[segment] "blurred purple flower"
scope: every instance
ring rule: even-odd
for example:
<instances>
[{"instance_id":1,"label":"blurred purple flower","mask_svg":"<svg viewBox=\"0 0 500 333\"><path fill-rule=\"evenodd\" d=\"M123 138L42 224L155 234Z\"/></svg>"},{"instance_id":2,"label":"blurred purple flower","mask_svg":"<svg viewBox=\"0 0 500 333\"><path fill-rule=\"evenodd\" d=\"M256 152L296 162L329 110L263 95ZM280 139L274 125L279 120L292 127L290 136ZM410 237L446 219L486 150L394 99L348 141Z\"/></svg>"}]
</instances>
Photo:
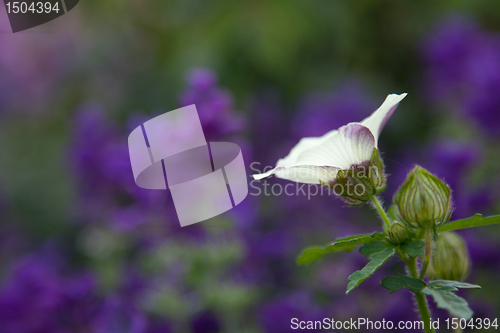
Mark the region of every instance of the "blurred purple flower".
<instances>
[{"instance_id":1,"label":"blurred purple flower","mask_svg":"<svg viewBox=\"0 0 500 333\"><path fill-rule=\"evenodd\" d=\"M153 191L140 188L135 184L129 158L127 136L126 130L106 119L106 112L97 106L85 106L79 109L75 117L72 143L70 149L70 160L78 182L81 202L81 214L85 220L103 220L118 229L127 230L135 230L156 216L163 221L168 215L168 220L174 220L170 227L176 230L181 230L173 223L178 223L173 204L166 191ZM220 140L227 136L236 134L243 124L233 113L231 95L216 85L217 79L214 72L198 69L191 72L188 81L188 87L182 98L182 105L196 104L207 140ZM127 124L134 127L149 118L143 114L132 114ZM162 236L156 229L155 237ZM196 231L200 228L192 227L190 231ZM165 111L156 110L156 113Z\"/></svg>"},{"instance_id":2,"label":"blurred purple flower","mask_svg":"<svg viewBox=\"0 0 500 333\"><path fill-rule=\"evenodd\" d=\"M204 311L197 314L191 319L191 325L190 323L192 333L217 333L222 331L221 323L217 317L213 313L209 311Z\"/></svg>"},{"instance_id":3,"label":"blurred purple flower","mask_svg":"<svg viewBox=\"0 0 500 333\"><path fill-rule=\"evenodd\" d=\"M84 331L93 331L94 319L99 310L99 302L96 296L96 290L94 280L89 274L85 273L67 276L61 274L57 257L37 255L28 257L17 263L3 284L0 293L0 331L7 333L42 333L46 332L65 333Z\"/></svg>"},{"instance_id":4,"label":"blurred purple flower","mask_svg":"<svg viewBox=\"0 0 500 333\"><path fill-rule=\"evenodd\" d=\"M300 331L317 332L321 332L324 330L309 330L291 329L291 322L292 318L305 321L321 321L325 318L328 318L316 304L315 305L306 293L299 293L288 296L281 297L261 307L259 316L261 324L265 332L272 333L286 333Z\"/></svg>"},{"instance_id":5,"label":"blurred purple flower","mask_svg":"<svg viewBox=\"0 0 500 333\"><path fill-rule=\"evenodd\" d=\"M312 93L306 96L299 105L299 112L294 119L292 127L294 136L298 138L316 136L320 136L332 130L340 127L351 122L360 121L370 115L377 106L367 95L366 91L362 85L352 81L336 88L334 93L329 94L317 93Z\"/></svg>"},{"instance_id":6,"label":"blurred purple flower","mask_svg":"<svg viewBox=\"0 0 500 333\"><path fill-rule=\"evenodd\" d=\"M207 141L221 139L230 135L236 134L243 129L243 123L242 119L234 114L232 95L224 89L218 86L218 79L216 74L212 70L201 68L195 68L190 71L187 78L188 87L182 94L180 100L180 105L185 106L195 104L199 115L200 119Z\"/></svg>"},{"instance_id":7,"label":"blurred purple flower","mask_svg":"<svg viewBox=\"0 0 500 333\"><path fill-rule=\"evenodd\" d=\"M132 229L146 222L148 214L153 214L164 205L165 200L160 191L151 191L140 188L135 184L128 154L128 148L125 133L105 118L105 113L100 107L83 107L78 112L75 118L74 133L70 150L70 162L75 172L81 195L82 205L82 214L85 218L90 220L103 218L117 228L126 230Z\"/></svg>"},{"instance_id":8,"label":"blurred purple flower","mask_svg":"<svg viewBox=\"0 0 500 333\"><path fill-rule=\"evenodd\" d=\"M251 103L250 108L252 115L250 126L250 135L253 147L253 156L256 163L251 165L251 173L261 173L265 167L273 167L275 162L280 156L284 156L289 149L287 146L290 135L290 117L286 117L285 111L282 105L280 95L274 91L267 91L257 95Z\"/></svg>"},{"instance_id":9,"label":"blurred purple flower","mask_svg":"<svg viewBox=\"0 0 500 333\"><path fill-rule=\"evenodd\" d=\"M428 169L439 177L443 179L456 191L462 186L471 168L475 165L480 164L480 147L473 144L447 140L448 141L438 141L431 146L425 153L428 157L429 162L425 165Z\"/></svg>"},{"instance_id":10,"label":"blurred purple flower","mask_svg":"<svg viewBox=\"0 0 500 333\"><path fill-rule=\"evenodd\" d=\"M147 317L141 312L134 308L134 306L117 298L109 298L104 304L98 315L96 333L145 333L148 325Z\"/></svg>"},{"instance_id":11,"label":"blurred purple flower","mask_svg":"<svg viewBox=\"0 0 500 333\"><path fill-rule=\"evenodd\" d=\"M500 34L484 31L472 20L458 16L453 16L441 22L424 43L423 47L424 61L426 66L425 73L425 80L428 87L427 94L433 102L447 102L452 109L457 109L473 119L491 134L498 135L497 129L500 124L500 79Z\"/></svg>"}]
</instances>

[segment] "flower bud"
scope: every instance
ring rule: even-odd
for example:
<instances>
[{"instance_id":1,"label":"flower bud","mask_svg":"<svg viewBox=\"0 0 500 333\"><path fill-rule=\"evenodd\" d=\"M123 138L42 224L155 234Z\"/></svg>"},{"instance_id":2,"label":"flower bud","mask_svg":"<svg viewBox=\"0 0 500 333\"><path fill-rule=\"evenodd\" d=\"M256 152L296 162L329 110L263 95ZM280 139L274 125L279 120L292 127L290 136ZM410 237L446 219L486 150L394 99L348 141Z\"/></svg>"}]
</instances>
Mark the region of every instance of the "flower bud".
<instances>
[{"instance_id":1,"label":"flower bud","mask_svg":"<svg viewBox=\"0 0 500 333\"><path fill-rule=\"evenodd\" d=\"M411 232L407 227L400 223L395 221L389 230L388 229L389 240L395 244L399 244L403 243L406 239L410 238L412 233Z\"/></svg>"},{"instance_id":2,"label":"flower bud","mask_svg":"<svg viewBox=\"0 0 500 333\"><path fill-rule=\"evenodd\" d=\"M431 228L436 228L448 221L451 213L451 189L441 180L423 168L417 166L411 171L410 171L405 182L399 189L394 197L394 201L397 206L402 219L409 227L426 229Z\"/></svg>"},{"instance_id":3,"label":"flower bud","mask_svg":"<svg viewBox=\"0 0 500 333\"><path fill-rule=\"evenodd\" d=\"M337 174L337 186L333 187L336 194L344 198L346 202L353 206L361 205L369 201L374 194L373 187L371 181L359 167L356 166L348 170L340 170Z\"/></svg>"},{"instance_id":4,"label":"flower bud","mask_svg":"<svg viewBox=\"0 0 500 333\"><path fill-rule=\"evenodd\" d=\"M466 243L459 234L452 232L445 232L437 236L435 252L430 262L427 273L430 278L457 281L463 281L468 275L470 271L471 261Z\"/></svg>"},{"instance_id":5,"label":"flower bud","mask_svg":"<svg viewBox=\"0 0 500 333\"><path fill-rule=\"evenodd\" d=\"M373 195L382 192L386 189L386 180L387 176L384 172L384 165L376 148L374 148L372 155L371 160L365 162L360 165L353 165L349 170L340 170L337 174L335 185L330 187L334 190L337 195L342 196L351 206L357 206L365 203L369 201Z\"/></svg>"}]
</instances>

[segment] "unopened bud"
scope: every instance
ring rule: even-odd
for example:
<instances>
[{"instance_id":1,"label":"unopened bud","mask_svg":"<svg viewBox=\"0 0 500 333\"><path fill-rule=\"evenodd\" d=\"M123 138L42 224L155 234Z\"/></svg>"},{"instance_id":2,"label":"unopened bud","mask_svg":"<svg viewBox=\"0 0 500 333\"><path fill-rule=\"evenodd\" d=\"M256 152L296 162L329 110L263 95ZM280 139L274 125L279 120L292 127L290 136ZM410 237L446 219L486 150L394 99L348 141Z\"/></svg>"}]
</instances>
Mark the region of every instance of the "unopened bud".
<instances>
[{"instance_id":1,"label":"unopened bud","mask_svg":"<svg viewBox=\"0 0 500 333\"><path fill-rule=\"evenodd\" d=\"M372 155L371 160L367 161L360 165L355 165L347 170L341 170L337 173L336 182L337 186L332 187L337 195L343 197L346 202L353 206L361 205L369 201L373 195L382 192L386 189L386 180L387 176L384 172L384 165L376 148L374 148Z\"/></svg>"},{"instance_id":2,"label":"unopened bud","mask_svg":"<svg viewBox=\"0 0 500 333\"><path fill-rule=\"evenodd\" d=\"M340 186L334 188L335 192L351 205L356 206L361 205L369 201L374 194L372 184L370 180L362 170L360 167L355 166L348 170L340 170L337 174L337 182Z\"/></svg>"},{"instance_id":3,"label":"unopened bud","mask_svg":"<svg viewBox=\"0 0 500 333\"><path fill-rule=\"evenodd\" d=\"M389 240L394 243L396 244L400 244L404 242L406 240L411 237L411 232L407 227L402 224L398 222L394 222L390 229L388 230Z\"/></svg>"},{"instance_id":4,"label":"unopened bud","mask_svg":"<svg viewBox=\"0 0 500 333\"><path fill-rule=\"evenodd\" d=\"M427 273L430 278L434 279L438 279L458 281L463 281L468 275L470 271L471 261L466 243L461 236L453 232L445 232L437 236L435 252L430 262Z\"/></svg>"},{"instance_id":5,"label":"unopened bud","mask_svg":"<svg viewBox=\"0 0 500 333\"><path fill-rule=\"evenodd\" d=\"M451 189L441 180L423 168L417 166L409 173L405 182L399 189L394 197L394 201L397 206L403 221L408 224L411 228L420 228L425 229L432 228L436 228L448 221L451 211Z\"/></svg>"}]
</instances>

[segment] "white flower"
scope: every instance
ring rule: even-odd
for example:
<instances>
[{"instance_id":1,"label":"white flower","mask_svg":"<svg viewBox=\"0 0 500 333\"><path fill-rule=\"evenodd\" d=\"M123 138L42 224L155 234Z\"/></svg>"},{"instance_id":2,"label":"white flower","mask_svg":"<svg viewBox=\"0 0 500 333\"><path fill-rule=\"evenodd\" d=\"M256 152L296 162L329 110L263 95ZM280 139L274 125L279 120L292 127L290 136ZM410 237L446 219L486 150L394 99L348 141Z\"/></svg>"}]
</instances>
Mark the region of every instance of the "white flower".
<instances>
[{"instance_id":1,"label":"white flower","mask_svg":"<svg viewBox=\"0 0 500 333\"><path fill-rule=\"evenodd\" d=\"M389 94L383 104L370 116L359 123L350 123L336 130L331 131L320 137L302 138L284 159L279 159L275 168L265 173L253 175L254 179L258 180L274 174L280 178L303 183L316 184L324 183L328 184L335 179L339 170L347 170L355 166L369 164L374 150L378 145L378 138L384 126L393 113L399 103L407 94Z\"/></svg>"}]
</instances>

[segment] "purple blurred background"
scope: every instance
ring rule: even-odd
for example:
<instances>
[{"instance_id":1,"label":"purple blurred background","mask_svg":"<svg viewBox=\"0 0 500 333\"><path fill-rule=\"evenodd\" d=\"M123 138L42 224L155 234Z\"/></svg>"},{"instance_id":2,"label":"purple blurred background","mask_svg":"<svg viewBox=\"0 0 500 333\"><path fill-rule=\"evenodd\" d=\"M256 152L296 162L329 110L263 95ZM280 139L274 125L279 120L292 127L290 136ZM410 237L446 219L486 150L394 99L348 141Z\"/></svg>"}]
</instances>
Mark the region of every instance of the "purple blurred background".
<instances>
[{"instance_id":1,"label":"purple blurred background","mask_svg":"<svg viewBox=\"0 0 500 333\"><path fill-rule=\"evenodd\" d=\"M384 198L387 206L409 170L418 163L446 180L454 190L455 219L499 213L500 73L500 5L492 2L453 4L384 2L366 3L303 1L235 3L228 1L86 1L56 21L21 33L11 34L3 6L0 10L0 332L11 333L144 333L291 332L290 319L308 320L366 318L373 320L417 320L411 293L405 290L389 295L379 280L404 269L396 258L346 297L347 276L364 266L367 260L357 253L331 255L311 266L297 266L295 260L304 247L325 244L339 237L380 230L380 221L370 208L347 208L331 195L272 195L285 181L274 178L251 183L249 197L234 210L208 221L181 229L169 192L145 190L134 185L126 141L130 131L145 120L178 107L196 104L207 141L233 141L242 147L248 175L271 166L304 136L318 136L349 122L362 120L380 105L387 94L409 92L380 137L380 146L390 179ZM478 318L493 318L500 313L500 227L463 231L473 259L473 272L467 281L484 287L464 294ZM447 313L433 308L433 316L447 319Z\"/></svg>"}]
</instances>

